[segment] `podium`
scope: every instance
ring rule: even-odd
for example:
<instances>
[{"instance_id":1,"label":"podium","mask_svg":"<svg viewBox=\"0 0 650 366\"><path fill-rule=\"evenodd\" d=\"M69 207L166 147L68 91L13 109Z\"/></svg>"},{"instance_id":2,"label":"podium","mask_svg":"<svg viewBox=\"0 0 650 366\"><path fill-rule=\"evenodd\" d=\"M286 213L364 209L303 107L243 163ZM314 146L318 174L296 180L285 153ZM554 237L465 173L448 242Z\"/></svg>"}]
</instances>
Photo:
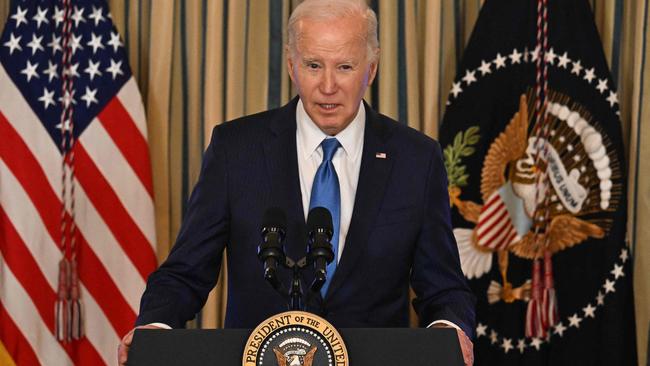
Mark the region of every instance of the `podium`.
<instances>
[{"instance_id":1,"label":"podium","mask_svg":"<svg viewBox=\"0 0 650 366\"><path fill-rule=\"evenodd\" d=\"M430 328L426 329L394 328L344 328L338 330L347 346L349 357L349 364L353 366L404 365L429 366L440 365L449 366L464 365L456 332L454 328ZM160 330L140 329L135 331L133 342L129 352L128 365L136 366L147 365L190 365L235 366L242 365L242 357L246 342L252 330L236 329L189 330Z\"/></svg>"}]
</instances>

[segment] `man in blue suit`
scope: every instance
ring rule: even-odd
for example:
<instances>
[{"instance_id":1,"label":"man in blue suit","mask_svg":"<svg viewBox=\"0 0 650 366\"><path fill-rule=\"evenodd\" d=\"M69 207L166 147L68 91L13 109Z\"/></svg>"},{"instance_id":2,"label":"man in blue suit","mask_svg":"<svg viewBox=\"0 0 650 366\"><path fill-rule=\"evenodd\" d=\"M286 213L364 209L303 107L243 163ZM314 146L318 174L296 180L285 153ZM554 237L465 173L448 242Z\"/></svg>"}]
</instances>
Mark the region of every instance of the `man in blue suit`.
<instances>
[{"instance_id":1,"label":"man in blue suit","mask_svg":"<svg viewBox=\"0 0 650 366\"><path fill-rule=\"evenodd\" d=\"M287 68L300 95L283 107L222 124L214 129L211 142L205 153L200 177L190 199L188 210L175 245L166 261L149 277L137 322L139 326L181 327L201 309L216 281L224 249L228 255L228 299L225 327L253 328L267 317L287 310L286 302L263 278L263 268L257 257L262 217L267 207L280 206L287 214L286 255L296 259L304 256L306 251L306 217L310 207L325 206L333 212L335 233L333 243L336 255L323 292L310 297L305 309L323 317L338 327L408 327L409 283L417 295L413 304L423 326L451 326L457 328L466 363L472 364L472 337L474 326L474 299L461 272L456 244L452 233L446 175L438 143L418 132L377 113L361 100L376 74L379 54L376 16L363 0L307 0L296 8L289 21ZM122 340L120 362L125 360L132 332ZM280 269L279 276L287 284L291 276L290 270ZM302 287L307 288L314 276L307 271Z\"/></svg>"}]
</instances>

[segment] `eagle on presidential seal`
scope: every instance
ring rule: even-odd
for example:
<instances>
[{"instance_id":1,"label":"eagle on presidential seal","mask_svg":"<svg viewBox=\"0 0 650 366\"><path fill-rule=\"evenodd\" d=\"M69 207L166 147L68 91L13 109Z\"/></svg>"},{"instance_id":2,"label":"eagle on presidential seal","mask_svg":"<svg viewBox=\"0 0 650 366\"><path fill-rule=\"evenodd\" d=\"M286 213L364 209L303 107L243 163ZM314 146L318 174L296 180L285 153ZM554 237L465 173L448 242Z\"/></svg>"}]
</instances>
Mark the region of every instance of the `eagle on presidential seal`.
<instances>
[{"instance_id":1,"label":"eagle on presidential seal","mask_svg":"<svg viewBox=\"0 0 650 366\"><path fill-rule=\"evenodd\" d=\"M312 366L315 354L317 350L317 346L311 346L306 340L298 338L290 338L281 343L278 347L274 347L273 350L276 356L278 366Z\"/></svg>"}]
</instances>

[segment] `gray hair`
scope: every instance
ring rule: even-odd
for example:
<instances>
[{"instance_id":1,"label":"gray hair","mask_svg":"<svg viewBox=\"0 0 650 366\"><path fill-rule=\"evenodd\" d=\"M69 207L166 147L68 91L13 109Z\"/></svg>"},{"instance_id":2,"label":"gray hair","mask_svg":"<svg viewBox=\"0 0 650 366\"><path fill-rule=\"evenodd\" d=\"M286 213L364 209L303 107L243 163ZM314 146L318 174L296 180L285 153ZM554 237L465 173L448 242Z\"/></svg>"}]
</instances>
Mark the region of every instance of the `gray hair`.
<instances>
[{"instance_id":1,"label":"gray hair","mask_svg":"<svg viewBox=\"0 0 650 366\"><path fill-rule=\"evenodd\" d=\"M297 28L298 22L306 18L314 20L329 20L353 16L361 16L366 22L366 38L368 53L368 59L372 62L377 61L379 45L376 14L367 4L365 0L305 0L296 7L292 13L288 22L287 40L287 44L292 56L296 54L296 42L301 36Z\"/></svg>"}]
</instances>

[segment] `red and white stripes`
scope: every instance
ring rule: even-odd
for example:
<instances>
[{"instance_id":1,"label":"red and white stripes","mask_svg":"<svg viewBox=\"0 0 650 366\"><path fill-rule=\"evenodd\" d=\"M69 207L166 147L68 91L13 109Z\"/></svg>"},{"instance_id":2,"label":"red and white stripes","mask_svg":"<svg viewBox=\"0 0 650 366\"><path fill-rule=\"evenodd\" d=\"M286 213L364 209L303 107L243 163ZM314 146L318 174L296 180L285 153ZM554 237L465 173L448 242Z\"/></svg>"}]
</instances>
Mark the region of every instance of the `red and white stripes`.
<instances>
[{"instance_id":1,"label":"red and white stripes","mask_svg":"<svg viewBox=\"0 0 650 366\"><path fill-rule=\"evenodd\" d=\"M145 286L146 276L156 267L153 193L143 110L135 82L131 79L82 134L73 146L75 171L74 175L50 136L8 76L4 68L0 67L0 134L4 138L0 148L0 316L0 340L17 364L70 365L116 364L116 347L121 336L132 328L138 309L139 298ZM58 261L61 256L61 210L64 194L64 182L61 178L61 166L65 167L70 187L74 186L75 204L76 245L80 293L84 300L85 334L80 340L66 343L56 340L55 331L54 305L57 297ZM73 222L69 205L62 217L69 223Z\"/></svg>"},{"instance_id":2,"label":"red and white stripes","mask_svg":"<svg viewBox=\"0 0 650 366\"><path fill-rule=\"evenodd\" d=\"M518 238L516 230L512 223L512 221L506 206L498 191L495 191L488 200L482 207L480 212L476 230L477 234L477 242L479 246L496 250L504 250L514 241Z\"/></svg>"}]
</instances>

